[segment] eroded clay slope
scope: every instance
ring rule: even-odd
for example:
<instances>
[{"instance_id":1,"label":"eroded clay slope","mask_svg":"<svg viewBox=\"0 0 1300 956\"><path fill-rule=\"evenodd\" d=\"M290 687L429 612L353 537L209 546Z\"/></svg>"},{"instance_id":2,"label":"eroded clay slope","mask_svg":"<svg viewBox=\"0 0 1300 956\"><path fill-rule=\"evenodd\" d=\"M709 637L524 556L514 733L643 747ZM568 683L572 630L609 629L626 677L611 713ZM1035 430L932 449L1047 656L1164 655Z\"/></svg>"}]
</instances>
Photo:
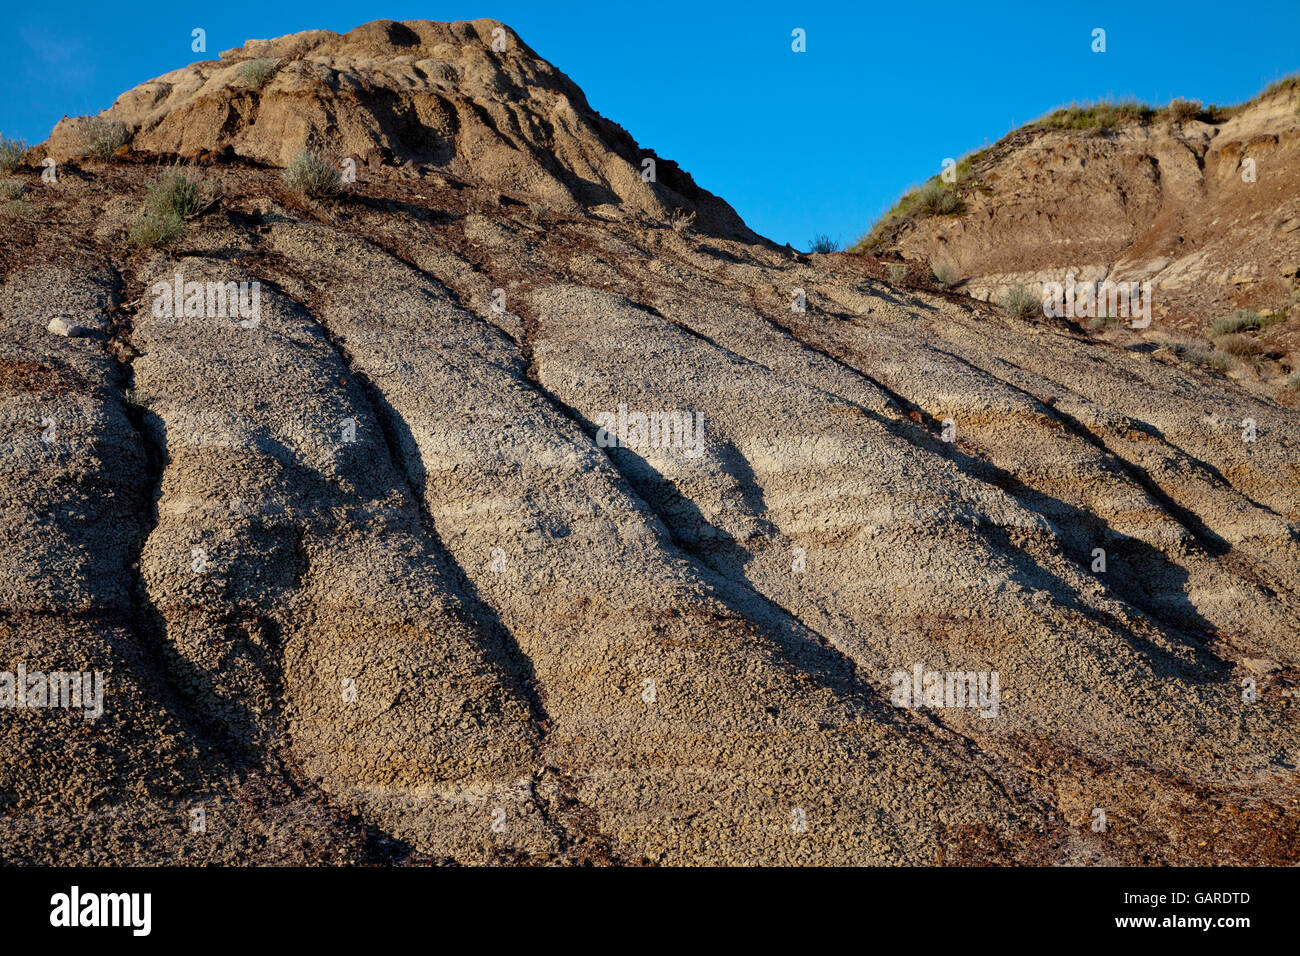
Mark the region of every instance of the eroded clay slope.
<instances>
[{"instance_id":1,"label":"eroded clay slope","mask_svg":"<svg viewBox=\"0 0 1300 956\"><path fill-rule=\"evenodd\" d=\"M1223 118L1210 115L1125 120L1110 128L1061 129L1053 125L1053 116L1015 131L993 146L975 154L951 189L961 203L949 214L909 216L879 230L869 241L875 252L950 271L963 293L994 302L1018 284L1038 295L1045 282L1150 282L1152 326L1124 341L1207 340L1213 323L1241 308L1284 319L1260 335L1262 348L1238 355L1229 374L1246 381L1261 379L1273 394L1298 364L1300 297L1300 82L1282 82Z\"/></svg>"},{"instance_id":2,"label":"eroded clay slope","mask_svg":"<svg viewBox=\"0 0 1300 956\"><path fill-rule=\"evenodd\" d=\"M638 152L587 109L575 88L511 34L504 54L491 49L493 22L381 24L256 42L127 93L108 115L130 128L130 144L112 162L77 158L70 122L46 146L63 161L59 183L36 192L0 254L0 401L4 404L0 668L103 673L103 715L33 707L0 709L0 854L8 862L1115 863L1296 862L1300 736L1292 702L1300 665L1300 420L1293 409L1200 370L1037 319L1017 320L972 298L891 284L868 256L802 256L751 238L730 210L682 180L671 195L639 180ZM200 175L219 198L166 247L139 249L125 238L160 167L182 153L202 155ZM306 144L369 157L336 199L310 200L291 192L274 167ZM179 283L258 283L256 313L168 310L160 296ZM917 669L998 682L984 699L898 701L898 676ZM255 55L284 61L261 91L238 91L239 63ZM677 424L652 444L618 424L651 414ZM698 211L697 229L665 216L682 205ZM69 338L46 329L55 317L84 331Z\"/></svg>"}]
</instances>

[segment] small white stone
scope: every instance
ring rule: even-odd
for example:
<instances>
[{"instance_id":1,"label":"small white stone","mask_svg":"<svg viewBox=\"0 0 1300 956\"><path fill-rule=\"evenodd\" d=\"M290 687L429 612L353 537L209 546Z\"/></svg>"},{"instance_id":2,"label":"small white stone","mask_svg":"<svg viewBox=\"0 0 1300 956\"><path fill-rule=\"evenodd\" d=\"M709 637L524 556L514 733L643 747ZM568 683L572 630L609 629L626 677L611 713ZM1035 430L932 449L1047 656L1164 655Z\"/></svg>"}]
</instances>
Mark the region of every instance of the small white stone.
<instances>
[{"instance_id":1,"label":"small white stone","mask_svg":"<svg viewBox=\"0 0 1300 956\"><path fill-rule=\"evenodd\" d=\"M49 332L67 337L77 337L84 336L87 331L84 327L75 324L63 317L56 317L49 322L47 329Z\"/></svg>"}]
</instances>

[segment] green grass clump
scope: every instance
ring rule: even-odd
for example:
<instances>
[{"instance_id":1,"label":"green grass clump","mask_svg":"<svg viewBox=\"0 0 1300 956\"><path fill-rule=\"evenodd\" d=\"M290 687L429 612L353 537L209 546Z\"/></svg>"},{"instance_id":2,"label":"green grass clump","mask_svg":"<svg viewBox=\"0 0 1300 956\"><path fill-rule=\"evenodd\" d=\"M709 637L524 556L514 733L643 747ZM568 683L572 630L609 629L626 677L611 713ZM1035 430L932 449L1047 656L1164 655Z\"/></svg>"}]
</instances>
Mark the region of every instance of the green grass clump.
<instances>
[{"instance_id":1,"label":"green grass clump","mask_svg":"<svg viewBox=\"0 0 1300 956\"><path fill-rule=\"evenodd\" d=\"M903 283L907 276L907 267L898 263L889 264L888 272L891 283L897 285Z\"/></svg>"},{"instance_id":2,"label":"green grass clump","mask_svg":"<svg viewBox=\"0 0 1300 956\"><path fill-rule=\"evenodd\" d=\"M166 172L157 184L151 187L146 198L146 208L149 212L173 214L183 220L192 219L210 205L214 197L211 189L193 169L178 167Z\"/></svg>"},{"instance_id":3,"label":"green grass clump","mask_svg":"<svg viewBox=\"0 0 1300 956\"><path fill-rule=\"evenodd\" d=\"M1104 101L1088 104L1074 104L1057 110L1030 125L1050 129L1105 131L1129 122L1148 123L1156 114L1156 110L1150 106L1134 100Z\"/></svg>"},{"instance_id":4,"label":"green grass clump","mask_svg":"<svg viewBox=\"0 0 1300 956\"><path fill-rule=\"evenodd\" d=\"M965 156L958 161L954 169L955 177L954 185L962 185L975 179L975 167L992 153L992 147L984 147Z\"/></svg>"},{"instance_id":5,"label":"green grass clump","mask_svg":"<svg viewBox=\"0 0 1300 956\"><path fill-rule=\"evenodd\" d=\"M100 117L89 116L83 118L80 129L81 146L85 153L103 161L108 161L118 149L128 141L129 133L123 124Z\"/></svg>"},{"instance_id":6,"label":"green grass clump","mask_svg":"<svg viewBox=\"0 0 1300 956\"><path fill-rule=\"evenodd\" d=\"M21 181L16 179L4 179L0 181L0 199L11 200L17 199L25 192L26 188L25 184Z\"/></svg>"},{"instance_id":7,"label":"green grass clump","mask_svg":"<svg viewBox=\"0 0 1300 956\"><path fill-rule=\"evenodd\" d=\"M1017 319L1028 319L1037 314L1041 314L1042 306L1038 299L1023 285L1018 284L1013 286L1003 295L999 304L1006 314Z\"/></svg>"},{"instance_id":8,"label":"green grass clump","mask_svg":"<svg viewBox=\"0 0 1300 956\"><path fill-rule=\"evenodd\" d=\"M949 215L958 213L962 211L963 205L956 189L952 186L930 181L919 190L916 199L917 208L928 215Z\"/></svg>"},{"instance_id":9,"label":"green grass clump","mask_svg":"<svg viewBox=\"0 0 1300 956\"><path fill-rule=\"evenodd\" d=\"M940 264L932 266L931 272L936 282L942 287L946 288L951 286L958 280L955 271L947 265Z\"/></svg>"},{"instance_id":10,"label":"green grass clump","mask_svg":"<svg viewBox=\"0 0 1300 956\"><path fill-rule=\"evenodd\" d=\"M1300 73L1296 73L1279 79L1269 84L1258 96L1262 97L1285 91L1294 92L1300 90Z\"/></svg>"},{"instance_id":11,"label":"green grass clump","mask_svg":"<svg viewBox=\"0 0 1300 956\"><path fill-rule=\"evenodd\" d=\"M0 204L0 216L7 218L20 218L24 216L28 210L28 204L19 200L11 200Z\"/></svg>"},{"instance_id":12,"label":"green grass clump","mask_svg":"<svg viewBox=\"0 0 1300 956\"><path fill-rule=\"evenodd\" d=\"M316 199L329 197L337 194L341 187L341 175L339 170L315 153L310 151L305 151L298 154L283 173L283 178L287 185L301 196Z\"/></svg>"},{"instance_id":13,"label":"green grass clump","mask_svg":"<svg viewBox=\"0 0 1300 956\"><path fill-rule=\"evenodd\" d=\"M1219 336L1252 331L1258 331L1284 320L1285 313L1277 313L1267 316L1263 316L1251 310L1245 309L1237 309L1230 316L1217 320L1211 325L1210 332L1212 336Z\"/></svg>"},{"instance_id":14,"label":"green grass clump","mask_svg":"<svg viewBox=\"0 0 1300 956\"><path fill-rule=\"evenodd\" d=\"M1212 124L1221 124L1240 111L1241 106L1223 106L1215 104L1211 104L1202 108L1200 119L1205 122Z\"/></svg>"},{"instance_id":15,"label":"green grass clump","mask_svg":"<svg viewBox=\"0 0 1300 956\"><path fill-rule=\"evenodd\" d=\"M821 234L810 240L810 251L813 253L833 253L839 251L840 246L839 242L824 234Z\"/></svg>"},{"instance_id":16,"label":"green grass clump","mask_svg":"<svg viewBox=\"0 0 1300 956\"><path fill-rule=\"evenodd\" d=\"M146 197L144 215L128 230L128 236L135 245L151 248L166 245L185 231L185 222L201 214L215 200L215 192L191 167L174 167L164 173L160 180L149 189Z\"/></svg>"},{"instance_id":17,"label":"green grass clump","mask_svg":"<svg viewBox=\"0 0 1300 956\"><path fill-rule=\"evenodd\" d=\"M992 153L992 147L978 149L959 160L953 169L953 182L944 182L942 174L932 177L920 186L909 190L872 226L871 230L851 247L850 251L857 253L867 252L884 242L887 233L906 222L923 216L944 215L960 215L966 213L966 205L962 198L962 188L978 184L975 168Z\"/></svg>"},{"instance_id":18,"label":"green grass clump","mask_svg":"<svg viewBox=\"0 0 1300 956\"><path fill-rule=\"evenodd\" d=\"M10 173L21 164L28 147L25 141L21 139L0 135L0 172Z\"/></svg>"},{"instance_id":19,"label":"green grass clump","mask_svg":"<svg viewBox=\"0 0 1300 956\"><path fill-rule=\"evenodd\" d=\"M240 68L239 76L248 87L254 90L261 90L280 68L280 60L273 58L255 58L244 63Z\"/></svg>"},{"instance_id":20,"label":"green grass clump","mask_svg":"<svg viewBox=\"0 0 1300 956\"><path fill-rule=\"evenodd\" d=\"M1216 373L1223 374L1229 371L1234 365L1234 360L1226 353L1194 345L1187 342L1172 340L1158 341L1158 347L1169 351L1182 360Z\"/></svg>"},{"instance_id":21,"label":"green grass clump","mask_svg":"<svg viewBox=\"0 0 1300 956\"><path fill-rule=\"evenodd\" d=\"M1173 122L1182 123L1196 119L1202 115L1202 107L1199 101L1181 98L1175 98L1169 102L1161 112L1163 116Z\"/></svg>"},{"instance_id":22,"label":"green grass clump","mask_svg":"<svg viewBox=\"0 0 1300 956\"><path fill-rule=\"evenodd\" d=\"M1300 369L1298 369L1292 373L1287 380L1287 387L1296 390L1300 390Z\"/></svg>"},{"instance_id":23,"label":"green grass clump","mask_svg":"<svg viewBox=\"0 0 1300 956\"><path fill-rule=\"evenodd\" d=\"M128 230L128 235L131 241L138 246L149 248L166 245L184 232L184 220L174 212L162 210L150 210Z\"/></svg>"}]
</instances>

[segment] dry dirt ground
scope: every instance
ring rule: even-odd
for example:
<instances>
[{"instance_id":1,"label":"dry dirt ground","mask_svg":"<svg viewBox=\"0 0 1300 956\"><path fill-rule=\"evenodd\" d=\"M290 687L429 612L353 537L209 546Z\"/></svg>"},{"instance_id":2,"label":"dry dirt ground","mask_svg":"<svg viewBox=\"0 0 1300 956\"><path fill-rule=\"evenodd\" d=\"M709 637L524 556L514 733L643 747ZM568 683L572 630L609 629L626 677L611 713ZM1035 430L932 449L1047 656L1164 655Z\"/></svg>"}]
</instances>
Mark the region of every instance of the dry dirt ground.
<instances>
[{"instance_id":1,"label":"dry dirt ground","mask_svg":"<svg viewBox=\"0 0 1300 956\"><path fill-rule=\"evenodd\" d=\"M104 713L0 708L0 859L7 863L586 863L653 864L1296 863L1300 589L1300 414L1275 399L1143 350L1089 339L1076 325L1010 319L985 303L891 275L870 256L799 254L754 237L728 206L661 159L659 182L641 181L643 151L501 24L371 23L341 38L322 31L251 45L128 92L109 113L131 136L111 160L78 156L70 120L23 167L27 209L6 219L0 290L0 669L103 671ZM126 238L150 187L177 157L192 158L218 198L166 248L138 248ZM997 707L895 706L895 674L914 669L997 675ZM258 318L158 315L156 283L259 281ZM358 179L334 199L302 200L278 169L304 146L358 158ZM689 413L701 430L660 446L605 447L601 429L619 411ZM255 54L283 61L262 91L242 88L237 65ZM55 317L84 327L81 337L47 331ZM38 181L45 155L57 161L58 184Z\"/></svg>"}]
</instances>

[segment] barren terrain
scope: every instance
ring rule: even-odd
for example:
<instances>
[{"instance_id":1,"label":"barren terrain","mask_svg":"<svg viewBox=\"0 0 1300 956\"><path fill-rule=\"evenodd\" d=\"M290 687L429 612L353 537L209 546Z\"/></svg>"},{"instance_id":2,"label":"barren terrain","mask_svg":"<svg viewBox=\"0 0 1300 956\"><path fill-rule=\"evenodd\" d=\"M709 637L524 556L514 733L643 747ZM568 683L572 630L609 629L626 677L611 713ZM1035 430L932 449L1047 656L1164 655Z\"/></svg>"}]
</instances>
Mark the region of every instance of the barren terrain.
<instances>
[{"instance_id":1,"label":"barren terrain","mask_svg":"<svg viewBox=\"0 0 1300 956\"><path fill-rule=\"evenodd\" d=\"M1299 862L1300 416L1290 398L1040 316L1023 319L866 254L805 255L756 237L727 204L592 110L578 89L501 23L384 22L260 41L141 85L104 114L127 138L108 159L86 155L84 120L65 120L19 171L28 211L8 218L0 262L0 669L103 671L105 712L0 709L0 859L7 863L1242 864ZM150 248L127 238L152 185L176 161L192 162L215 198L175 241ZM894 674L927 671L997 674L996 715L968 706L896 706ZM159 315L156 286L182 281L260 282L259 318ZM699 415L700 441L608 447L601 429L618 411ZM303 149L354 161L357 177L336 198L304 199L280 175ZM1052 263L987 264L973 253L953 257L968 275L1038 272ZM253 57L277 60L275 75L254 90L240 70ZM1139 241L1125 236L1077 260L1110 264ZM1262 283L1276 263L1243 247ZM40 182L43 158L56 162L58 183ZM86 334L50 332L57 317Z\"/></svg>"}]
</instances>

